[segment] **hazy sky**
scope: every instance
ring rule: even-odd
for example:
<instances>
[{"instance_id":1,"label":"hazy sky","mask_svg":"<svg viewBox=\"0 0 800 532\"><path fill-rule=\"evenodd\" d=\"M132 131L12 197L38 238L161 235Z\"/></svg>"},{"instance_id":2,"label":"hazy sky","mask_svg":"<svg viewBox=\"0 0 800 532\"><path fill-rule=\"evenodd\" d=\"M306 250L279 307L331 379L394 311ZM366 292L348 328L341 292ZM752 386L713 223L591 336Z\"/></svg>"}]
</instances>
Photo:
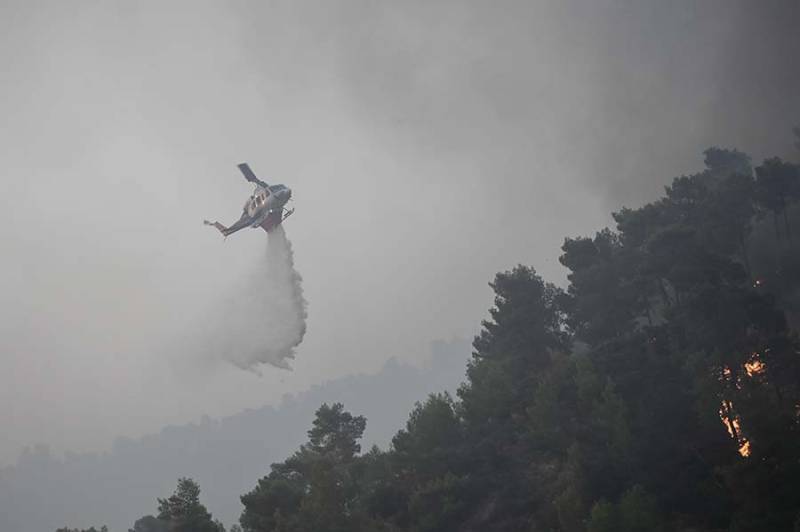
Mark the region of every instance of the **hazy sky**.
<instances>
[{"instance_id":1,"label":"hazy sky","mask_svg":"<svg viewBox=\"0 0 800 532\"><path fill-rule=\"evenodd\" d=\"M75 451L105 449L116 435L140 435L170 423L226 414L277 400L284 393L345 374L378 369L390 357L422 362L432 339L473 336L492 301L487 283L497 271L522 263L534 265L545 278L562 283L565 273L556 262L564 236L591 233L610 222L608 211L656 197L672 176L701 169L703 149L710 145L737 146L756 157L791 153L791 126L800 123L800 4L786 0L471 2L282 1L262 2L0 2L0 320L0 464L11 462L23 446L37 442ZM262 378L208 358L198 324L264 256L265 234L246 230L224 241L202 219L236 220L251 188L235 169L244 160L264 179L292 186L297 213L286 223L309 305L308 331L291 372L267 368Z\"/></svg>"}]
</instances>

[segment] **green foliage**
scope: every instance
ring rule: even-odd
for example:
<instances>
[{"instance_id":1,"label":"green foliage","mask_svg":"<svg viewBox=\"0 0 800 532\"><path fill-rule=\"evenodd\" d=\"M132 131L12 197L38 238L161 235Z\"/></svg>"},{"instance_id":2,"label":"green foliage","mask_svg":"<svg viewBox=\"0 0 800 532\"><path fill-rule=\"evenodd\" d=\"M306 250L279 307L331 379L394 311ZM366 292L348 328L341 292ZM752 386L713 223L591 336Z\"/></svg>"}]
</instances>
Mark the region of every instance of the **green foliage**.
<instances>
[{"instance_id":1,"label":"green foliage","mask_svg":"<svg viewBox=\"0 0 800 532\"><path fill-rule=\"evenodd\" d=\"M360 443L367 421L344 410L343 404L323 405L317 410L306 444L285 461L275 464L241 500L244 507L236 532L427 532L455 530L497 532L535 531L594 532L800 530L800 236L800 165L772 157L753 169L750 158L739 151L714 147L705 151L705 170L674 179L660 199L637 209L625 208L613 214L617 228L563 241L561 263L569 270L566 290L544 282L531 267L519 265L494 277L494 305L473 343L474 351L456 398L436 393L416 405L386 452L374 447L362 455ZM172 497L158 500L158 516L142 517L130 532L225 532L199 501L200 488L191 479L180 479ZM101 532L62 529L56 532Z\"/></svg>"},{"instance_id":2,"label":"green foliage","mask_svg":"<svg viewBox=\"0 0 800 532\"><path fill-rule=\"evenodd\" d=\"M136 521L133 528L128 530L130 532L169 532L169 523L163 520L157 518L151 515L149 515L141 518Z\"/></svg>"},{"instance_id":3,"label":"green foliage","mask_svg":"<svg viewBox=\"0 0 800 532\"><path fill-rule=\"evenodd\" d=\"M617 510L615 506L607 501L602 500L595 503L592 508L587 525L587 532L619 532L619 520L617 514Z\"/></svg>"},{"instance_id":4,"label":"green foliage","mask_svg":"<svg viewBox=\"0 0 800 532\"><path fill-rule=\"evenodd\" d=\"M414 474L421 478L432 479L440 476L457 467L458 455L452 451L458 448L463 438L463 430L452 398L447 393L431 395L424 404L417 403L410 415L405 429L399 431L393 440L394 460L400 470L413 469Z\"/></svg>"},{"instance_id":5,"label":"green foliage","mask_svg":"<svg viewBox=\"0 0 800 532\"><path fill-rule=\"evenodd\" d=\"M469 502L469 485L466 479L448 473L443 476L423 483L416 489L409 501L409 513L413 516L414 530L421 532L431 532L457 529L459 524L465 515Z\"/></svg>"},{"instance_id":6,"label":"green foliage","mask_svg":"<svg viewBox=\"0 0 800 532\"><path fill-rule=\"evenodd\" d=\"M337 405L320 407L307 443L242 497L244 531L489 531L634 532L668 530L789 530L800 527L800 343L792 325L800 322L800 247L792 231L800 216L799 166L772 158L753 170L749 157L735 150L712 148L705 152L705 171L676 178L657 202L615 213L616 230L604 229L592 237L566 238L560 260L569 271L566 291L544 282L531 267L522 266L497 274L492 284L495 303L473 344L474 351L456 399L438 393L417 404L387 452L374 448L361 456L358 443L366 423Z\"/></svg>"},{"instance_id":7,"label":"green foliage","mask_svg":"<svg viewBox=\"0 0 800 532\"><path fill-rule=\"evenodd\" d=\"M604 500L599 501L593 505L586 527L587 532L656 532L664 528L656 503L656 499L645 491L642 487L637 485L626 491L616 505Z\"/></svg>"},{"instance_id":8,"label":"green foliage","mask_svg":"<svg viewBox=\"0 0 800 532\"><path fill-rule=\"evenodd\" d=\"M317 410L312 429L308 432L309 440L308 451L325 456L331 456L338 460L349 461L360 451L360 445L356 442L361 438L367 422L363 416L353 417L350 413L343 411L343 404L337 403L331 406L324 404Z\"/></svg>"},{"instance_id":9,"label":"green foliage","mask_svg":"<svg viewBox=\"0 0 800 532\"><path fill-rule=\"evenodd\" d=\"M756 168L756 172L758 188L758 201L765 210L772 211L775 217L776 235L778 231L777 216L782 216L784 223L786 236L791 238L791 231L787 213L788 206L800 197L800 168L796 165L783 161L778 158L772 158L764 161L762 165Z\"/></svg>"},{"instance_id":10,"label":"green foliage","mask_svg":"<svg viewBox=\"0 0 800 532\"><path fill-rule=\"evenodd\" d=\"M174 494L165 499L158 499L158 519L167 523L169 532L224 532L224 529L220 523L212 520L211 515L199 501L200 488L196 482L189 478L180 478Z\"/></svg>"},{"instance_id":11,"label":"green foliage","mask_svg":"<svg viewBox=\"0 0 800 532\"><path fill-rule=\"evenodd\" d=\"M322 532L344 532L355 529L362 520L362 516L352 510L360 500L358 485L360 475L356 466L356 456L360 451L359 441L367 424L364 416L354 416L345 411L342 404L324 405L317 410L312 428L308 431L309 443L302 446L294 456L279 464L273 464L271 473L260 480L254 490L242 496L241 500L245 508L240 520L243 529L248 532L294 531L311 530Z\"/></svg>"},{"instance_id":12,"label":"green foliage","mask_svg":"<svg viewBox=\"0 0 800 532\"><path fill-rule=\"evenodd\" d=\"M655 498L650 495L640 486L635 486L624 493L619 503L620 532L656 532L660 527L660 521Z\"/></svg>"}]
</instances>

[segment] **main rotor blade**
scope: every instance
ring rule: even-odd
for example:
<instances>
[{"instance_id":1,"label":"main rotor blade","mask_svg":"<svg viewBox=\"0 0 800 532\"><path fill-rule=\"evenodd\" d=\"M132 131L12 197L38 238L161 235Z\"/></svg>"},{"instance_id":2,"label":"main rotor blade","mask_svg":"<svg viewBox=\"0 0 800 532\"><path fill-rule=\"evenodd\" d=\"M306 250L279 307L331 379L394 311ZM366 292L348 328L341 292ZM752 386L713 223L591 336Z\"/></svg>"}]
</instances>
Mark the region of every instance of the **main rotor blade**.
<instances>
[{"instance_id":1,"label":"main rotor blade","mask_svg":"<svg viewBox=\"0 0 800 532\"><path fill-rule=\"evenodd\" d=\"M241 163L237 165L237 166L247 181L258 184L262 186L267 187L268 185L264 182L258 179L247 163Z\"/></svg>"}]
</instances>

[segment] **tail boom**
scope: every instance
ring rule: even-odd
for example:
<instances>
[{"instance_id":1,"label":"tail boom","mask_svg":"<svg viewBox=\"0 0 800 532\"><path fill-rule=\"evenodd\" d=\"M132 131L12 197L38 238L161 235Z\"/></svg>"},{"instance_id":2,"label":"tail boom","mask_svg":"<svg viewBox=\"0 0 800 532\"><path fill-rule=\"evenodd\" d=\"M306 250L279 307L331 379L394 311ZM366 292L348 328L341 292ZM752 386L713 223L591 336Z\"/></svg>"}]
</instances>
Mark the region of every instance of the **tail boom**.
<instances>
[{"instance_id":1,"label":"tail boom","mask_svg":"<svg viewBox=\"0 0 800 532\"><path fill-rule=\"evenodd\" d=\"M215 227L218 230L225 236L227 236L228 232L228 228L219 222L218 221L212 222L208 220L204 220L204 224L207 225Z\"/></svg>"}]
</instances>

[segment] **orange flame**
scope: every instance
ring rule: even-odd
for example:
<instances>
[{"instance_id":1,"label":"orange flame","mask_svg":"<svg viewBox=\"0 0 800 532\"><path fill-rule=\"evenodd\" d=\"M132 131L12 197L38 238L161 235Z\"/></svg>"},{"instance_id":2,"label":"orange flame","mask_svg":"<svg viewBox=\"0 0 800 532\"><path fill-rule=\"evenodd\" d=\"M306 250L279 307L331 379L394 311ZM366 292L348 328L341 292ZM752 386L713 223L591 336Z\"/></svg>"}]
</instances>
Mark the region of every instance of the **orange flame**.
<instances>
[{"instance_id":1,"label":"orange flame","mask_svg":"<svg viewBox=\"0 0 800 532\"><path fill-rule=\"evenodd\" d=\"M746 372L747 372L748 376L752 377L759 374L763 373L765 367L764 363L759 360L755 359L744 364Z\"/></svg>"},{"instance_id":2,"label":"orange flame","mask_svg":"<svg viewBox=\"0 0 800 532\"><path fill-rule=\"evenodd\" d=\"M741 427L739 419L733 412L733 404L729 401L722 401L719 412L720 418L727 430L731 438L735 439L739 445L738 451L741 456L746 457L751 455L750 442L741 434Z\"/></svg>"}]
</instances>

